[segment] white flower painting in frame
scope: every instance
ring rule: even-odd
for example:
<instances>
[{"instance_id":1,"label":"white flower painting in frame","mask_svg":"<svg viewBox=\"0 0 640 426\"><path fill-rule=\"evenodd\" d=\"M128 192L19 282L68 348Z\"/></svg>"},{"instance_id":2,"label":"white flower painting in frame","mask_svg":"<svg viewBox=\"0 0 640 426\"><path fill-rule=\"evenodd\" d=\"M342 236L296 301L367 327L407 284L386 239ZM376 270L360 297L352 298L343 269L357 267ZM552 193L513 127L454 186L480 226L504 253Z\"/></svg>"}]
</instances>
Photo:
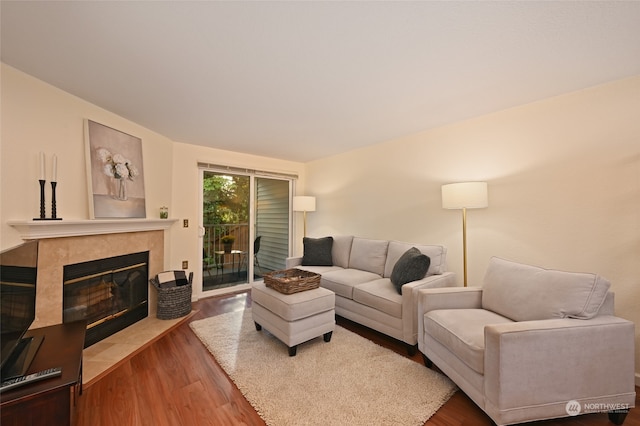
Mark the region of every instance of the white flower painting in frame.
<instances>
[{"instance_id":1,"label":"white flower painting in frame","mask_svg":"<svg viewBox=\"0 0 640 426\"><path fill-rule=\"evenodd\" d=\"M90 120L85 120L85 141L89 197L90 218L95 219L120 218L146 218L142 146L141 139Z\"/></svg>"}]
</instances>

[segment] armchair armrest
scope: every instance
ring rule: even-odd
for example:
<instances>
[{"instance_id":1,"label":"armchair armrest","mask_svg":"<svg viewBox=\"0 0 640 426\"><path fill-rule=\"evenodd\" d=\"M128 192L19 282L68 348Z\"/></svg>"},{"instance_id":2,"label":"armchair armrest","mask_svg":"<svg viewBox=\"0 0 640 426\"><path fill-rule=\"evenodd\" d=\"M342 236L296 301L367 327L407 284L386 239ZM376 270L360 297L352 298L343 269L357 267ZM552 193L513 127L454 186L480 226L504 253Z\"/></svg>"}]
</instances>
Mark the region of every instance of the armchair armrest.
<instances>
[{"instance_id":1,"label":"armchair armrest","mask_svg":"<svg viewBox=\"0 0 640 426\"><path fill-rule=\"evenodd\" d=\"M295 257L289 257L285 259L285 265L286 269L288 269L293 268L302 264L302 256L297 256Z\"/></svg>"},{"instance_id":2,"label":"armchair armrest","mask_svg":"<svg viewBox=\"0 0 640 426\"><path fill-rule=\"evenodd\" d=\"M441 288L423 289L419 290L418 301L418 315L422 316L426 313L432 310L449 309L482 309L482 287L449 287L447 288Z\"/></svg>"},{"instance_id":3,"label":"armchair armrest","mask_svg":"<svg viewBox=\"0 0 640 426\"><path fill-rule=\"evenodd\" d=\"M451 287L456 285L454 272L445 272L442 274L428 276L420 280L413 281L402 286L402 310L403 332L405 341L410 342L417 343L418 321L417 311L419 290L429 288Z\"/></svg>"},{"instance_id":4,"label":"armchair armrest","mask_svg":"<svg viewBox=\"0 0 640 426\"><path fill-rule=\"evenodd\" d=\"M485 326L485 352L484 357L485 401L487 413L493 418L501 418L509 424L509 413L516 413L519 408L537 406L548 410L549 414L564 413L566 401L628 404L633 407L635 399L634 376L634 323L620 318L606 315L587 320L577 319L558 319L518 322Z\"/></svg>"},{"instance_id":5,"label":"armchair armrest","mask_svg":"<svg viewBox=\"0 0 640 426\"><path fill-rule=\"evenodd\" d=\"M457 287L434 288L422 288L417 290L417 294L415 298L417 302L417 311L413 317L417 324L415 330L418 336L423 336L424 330L424 314L432 310L447 309L480 309L482 300L482 287Z\"/></svg>"}]
</instances>

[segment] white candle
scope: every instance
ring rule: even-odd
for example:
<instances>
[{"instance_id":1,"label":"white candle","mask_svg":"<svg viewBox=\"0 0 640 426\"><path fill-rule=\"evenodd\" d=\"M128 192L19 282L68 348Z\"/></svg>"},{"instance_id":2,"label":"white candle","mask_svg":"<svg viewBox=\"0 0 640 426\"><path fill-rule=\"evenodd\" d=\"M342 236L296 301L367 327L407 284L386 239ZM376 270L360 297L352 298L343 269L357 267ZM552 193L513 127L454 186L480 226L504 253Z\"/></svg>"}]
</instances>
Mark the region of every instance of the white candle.
<instances>
[{"instance_id":1,"label":"white candle","mask_svg":"<svg viewBox=\"0 0 640 426\"><path fill-rule=\"evenodd\" d=\"M53 159L52 176L52 182L57 182L57 156L55 155L53 155Z\"/></svg>"},{"instance_id":2,"label":"white candle","mask_svg":"<svg viewBox=\"0 0 640 426\"><path fill-rule=\"evenodd\" d=\"M45 157L43 152L40 152L40 180L45 180Z\"/></svg>"}]
</instances>

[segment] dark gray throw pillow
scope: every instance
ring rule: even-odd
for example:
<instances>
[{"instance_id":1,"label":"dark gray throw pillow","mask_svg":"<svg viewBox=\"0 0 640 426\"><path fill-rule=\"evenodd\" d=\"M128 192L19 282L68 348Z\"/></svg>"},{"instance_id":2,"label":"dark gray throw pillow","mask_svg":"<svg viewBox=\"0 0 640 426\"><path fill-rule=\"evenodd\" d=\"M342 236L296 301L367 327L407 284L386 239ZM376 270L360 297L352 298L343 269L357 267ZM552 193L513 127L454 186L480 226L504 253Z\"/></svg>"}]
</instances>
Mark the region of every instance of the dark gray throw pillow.
<instances>
[{"instance_id":1,"label":"dark gray throw pillow","mask_svg":"<svg viewBox=\"0 0 640 426\"><path fill-rule=\"evenodd\" d=\"M401 294L401 288L404 284L424 278L430 266L430 258L426 255L421 253L417 248L413 247L405 252L398 260L394 266L390 279L399 294Z\"/></svg>"},{"instance_id":2,"label":"dark gray throw pillow","mask_svg":"<svg viewBox=\"0 0 640 426\"><path fill-rule=\"evenodd\" d=\"M332 259L332 253L333 237L329 236L328 237L318 238L314 238L304 237L303 240L304 249L302 263L303 266L333 266Z\"/></svg>"}]
</instances>

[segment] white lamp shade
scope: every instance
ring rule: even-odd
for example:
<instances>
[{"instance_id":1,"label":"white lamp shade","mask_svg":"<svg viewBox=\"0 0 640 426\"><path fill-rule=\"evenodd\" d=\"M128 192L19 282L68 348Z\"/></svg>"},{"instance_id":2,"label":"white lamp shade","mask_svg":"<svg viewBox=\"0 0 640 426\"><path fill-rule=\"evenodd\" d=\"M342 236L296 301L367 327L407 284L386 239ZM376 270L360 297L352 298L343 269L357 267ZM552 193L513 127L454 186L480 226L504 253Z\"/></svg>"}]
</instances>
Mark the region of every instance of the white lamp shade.
<instances>
[{"instance_id":1,"label":"white lamp shade","mask_svg":"<svg viewBox=\"0 0 640 426\"><path fill-rule=\"evenodd\" d=\"M488 207L488 191L486 182L464 182L460 183L447 184L442 186L442 207L446 209L459 209L466 208L470 209L479 208L484 208Z\"/></svg>"},{"instance_id":2,"label":"white lamp shade","mask_svg":"<svg viewBox=\"0 0 640 426\"><path fill-rule=\"evenodd\" d=\"M293 196L293 211L311 212L316 210L316 198L312 196Z\"/></svg>"}]
</instances>

